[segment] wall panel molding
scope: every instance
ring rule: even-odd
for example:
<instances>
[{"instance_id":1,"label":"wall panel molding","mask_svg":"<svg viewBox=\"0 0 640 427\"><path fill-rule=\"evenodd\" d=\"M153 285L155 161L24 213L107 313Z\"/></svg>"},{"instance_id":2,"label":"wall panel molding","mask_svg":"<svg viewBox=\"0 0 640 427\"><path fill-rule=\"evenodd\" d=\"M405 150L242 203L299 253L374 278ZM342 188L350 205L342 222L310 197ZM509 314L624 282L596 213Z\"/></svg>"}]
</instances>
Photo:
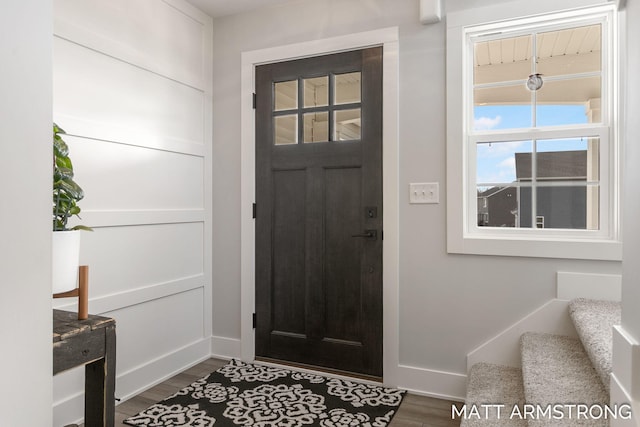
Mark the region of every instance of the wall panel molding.
<instances>
[{"instance_id":1,"label":"wall panel molding","mask_svg":"<svg viewBox=\"0 0 640 427\"><path fill-rule=\"evenodd\" d=\"M67 137L86 139L143 148L165 151L175 153L200 157L204 157L206 149L202 142L198 141L175 138L170 136L162 135L148 136L146 137L130 133L123 129L115 129L111 126L107 124L93 122L74 115L55 113L55 120L60 124L64 123L65 131L69 130Z\"/></svg>"},{"instance_id":2,"label":"wall panel molding","mask_svg":"<svg viewBox=\"0 0 640 427\"><path fill-rule=\"evenodd\" d=\"M158 299L168 297L181 293L205 287L204 279L204 275L200 274L175 280L132 289L108 295L88 299L91 313L98 315L137 305L143 304ZM54 301L54 308L64 310L73 311L77 311L77 302L73 299L65 299Z\"/></svg>"},{"instance_id":3,"label":"wall panel molding","mask_svg":"<svg viewBox=\"0 0 640 427\"><path fill-rule=\"evenodd\" d=\"M200 223L205 221L206 213L204 209L193 209L191 210L131 210L97 211L88 210L82 212L82 220L74 219L73 223L85 223L90 225L95 228L121 226L133 226L163 224L192 223Z\"/></svg>"},{"instance_id":4,"label":"wall panel molding","mask_svg":"<svg viewBox=\"0 0 640 427\"><path fill-rule=\"evenodd\" d=\"M76 131L71 124L59 123L66 131L75 134L87 134L93 138L155 145L164 141L178 140L204 143L205 122L208 118L204 111L206 97L204 91L135 66L116 57L110 56L59 37L54 37L54 98L55 102L54 117L58 121L60 116L76 117L92 125L85 127L83 132Z\"/></svg>"},{"instance_id":5,"label":"wall panel molding","mask_svg":"<svg viewBox=\"0 0 640 427\"><path fill-rule=\"evenodd\" d=\"M203 49L205 43L204 34L211 20L184 1L168 1L138 0L134 2L127 0L110 0L110 2L99 4L99 0L59 0L54 8L54 35L157 74L202 90L206 85L205 81ZM159 27L155 22L171 22L174 27L168 32ZM149 13L154 13L154 19L143 19ZM196 46L189 46L194 39L199 40ZM101 9L98 15L92 15L91 11ZM153 37L140 37L149 31Z\"/></svg>"}]
</instances>

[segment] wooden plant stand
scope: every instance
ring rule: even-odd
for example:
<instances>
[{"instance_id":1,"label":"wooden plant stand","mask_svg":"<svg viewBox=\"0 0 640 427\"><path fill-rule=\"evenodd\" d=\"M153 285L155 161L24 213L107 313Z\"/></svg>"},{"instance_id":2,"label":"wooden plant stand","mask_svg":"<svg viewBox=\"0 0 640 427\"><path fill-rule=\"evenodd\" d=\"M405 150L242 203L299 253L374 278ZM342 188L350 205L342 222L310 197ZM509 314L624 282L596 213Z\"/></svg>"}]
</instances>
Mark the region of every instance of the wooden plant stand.
<instances>
[{"instance_id":1,"label":"wooden plant stand","mask_svg":"<svg viewBox=\"0 0 640 427\"><path fill-rule=\"evenodd\" d=\"M82 266L79 266L78 288L67 292L53 294L53 298L59 298L78 297L78 320L86 320L88 317L88 272L89 268L86 264Z\"/></svg>"}]
</instances>

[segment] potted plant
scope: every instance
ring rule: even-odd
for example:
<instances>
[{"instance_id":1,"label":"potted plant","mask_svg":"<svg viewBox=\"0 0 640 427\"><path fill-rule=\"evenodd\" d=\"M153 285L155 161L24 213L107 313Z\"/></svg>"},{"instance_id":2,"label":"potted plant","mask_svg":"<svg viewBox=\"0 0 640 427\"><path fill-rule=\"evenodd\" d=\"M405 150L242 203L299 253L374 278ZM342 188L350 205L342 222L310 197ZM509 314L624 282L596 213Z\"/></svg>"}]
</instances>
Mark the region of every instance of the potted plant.
<instances>
[{"instance_id":1,"label":"potted plant","mask_svg":"<svg viewBox=\"0 0 640 427\"><path fill-rule=\"evenodd\" d=\"M52 246L53 260L52 268L53 280L53 293L57 294L71 289L75 289L79 263L80 237L80 230L91 230L91 228L81 225L77 225L71 228L67 226L69 218L80 213L81 209L77 204L84 196L83 190L74 180L73 166L69 156L69 148L60 135L66 133L54 123L53 128L53 238Z\"/></svg>"}]
</instances>

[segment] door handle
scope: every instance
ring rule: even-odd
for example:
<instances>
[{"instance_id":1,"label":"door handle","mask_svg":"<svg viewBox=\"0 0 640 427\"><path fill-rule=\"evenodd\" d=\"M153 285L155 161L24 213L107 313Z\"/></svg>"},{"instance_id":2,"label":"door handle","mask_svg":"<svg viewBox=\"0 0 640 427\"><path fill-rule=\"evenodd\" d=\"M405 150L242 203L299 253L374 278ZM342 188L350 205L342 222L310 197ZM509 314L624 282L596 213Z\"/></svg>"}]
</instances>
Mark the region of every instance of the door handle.
<instances>
[{"instance_id":1,"label":"door handle","mask_svg":"<svg viewBox=\"0 0 640 427\"><path fill-rule=\"evenodd\" d=\"M364 231L366 232L361 234L357 234L350 236L353 237L364 238L372 240L376 240L377 236L377 230L373 230L369 229Z\"/></svg>"}]
</instances>

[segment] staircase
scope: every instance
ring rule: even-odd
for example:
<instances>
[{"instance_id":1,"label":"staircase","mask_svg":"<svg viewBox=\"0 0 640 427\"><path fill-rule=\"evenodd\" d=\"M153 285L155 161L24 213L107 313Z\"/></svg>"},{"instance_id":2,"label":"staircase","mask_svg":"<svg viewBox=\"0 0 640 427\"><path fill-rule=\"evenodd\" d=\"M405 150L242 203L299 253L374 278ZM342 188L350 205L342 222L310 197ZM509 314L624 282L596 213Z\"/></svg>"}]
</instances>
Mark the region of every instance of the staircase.
<instances>
[{"instance_id":1,"label":"staircase","mask_svg":"<svg viewBox=\"0 0 640 427\"><path fill-rule=\"evenodd\" d=\"M609 403L609 379L612 367L612 326L620 323L621 307L617 302L576 299L569 303L569 313L580 339L557 335L529 332L523 334L520 341L522 369L486 363L479 363L472 366L469 373L465 406L466 412L461 420L461 427L510 427L585 426L602 427L610 425L601 410L606 410Z\"/></svg>"}]
</instances>

